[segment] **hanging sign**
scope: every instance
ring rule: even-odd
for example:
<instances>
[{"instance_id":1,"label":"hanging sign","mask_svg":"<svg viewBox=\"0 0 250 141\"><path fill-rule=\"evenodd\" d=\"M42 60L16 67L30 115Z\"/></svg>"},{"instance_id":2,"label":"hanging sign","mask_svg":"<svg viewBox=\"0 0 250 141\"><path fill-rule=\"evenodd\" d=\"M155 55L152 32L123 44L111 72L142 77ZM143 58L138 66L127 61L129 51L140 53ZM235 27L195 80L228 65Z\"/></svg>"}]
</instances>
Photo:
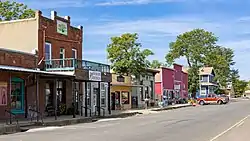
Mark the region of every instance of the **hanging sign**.
<instances>
[{"instance_id":1,"label":"hanging sign","mask_svg":"<svg viewBox=\"0 0 250 141\"><path fill-rule=\"evenodd\" d=\"M92 81L101 81L101 72L97 71L89 71L89 80Z\"/></svg>"}]
</instances>

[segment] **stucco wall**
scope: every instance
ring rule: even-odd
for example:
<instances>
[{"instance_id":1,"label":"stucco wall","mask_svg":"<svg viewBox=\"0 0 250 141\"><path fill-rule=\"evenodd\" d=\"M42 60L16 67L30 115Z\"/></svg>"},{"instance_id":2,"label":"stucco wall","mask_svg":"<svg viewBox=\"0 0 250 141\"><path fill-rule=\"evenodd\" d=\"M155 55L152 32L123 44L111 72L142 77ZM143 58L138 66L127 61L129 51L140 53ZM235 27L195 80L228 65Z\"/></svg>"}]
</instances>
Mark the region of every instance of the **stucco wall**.
<instances>
[{"instance_id":1,"label":"stucco wall","mask_svg":"<svg viewBox=\"0 0 250 141\"><path fill-rule=\"evenodd\" d=\"M3 48L8 49L25 52L28 53L32 53L32 49L33 50L38 48L38 20L34 18L32 19L19 20L7 22L0 22L0 47Z\"/></svg>"}]
</instances>

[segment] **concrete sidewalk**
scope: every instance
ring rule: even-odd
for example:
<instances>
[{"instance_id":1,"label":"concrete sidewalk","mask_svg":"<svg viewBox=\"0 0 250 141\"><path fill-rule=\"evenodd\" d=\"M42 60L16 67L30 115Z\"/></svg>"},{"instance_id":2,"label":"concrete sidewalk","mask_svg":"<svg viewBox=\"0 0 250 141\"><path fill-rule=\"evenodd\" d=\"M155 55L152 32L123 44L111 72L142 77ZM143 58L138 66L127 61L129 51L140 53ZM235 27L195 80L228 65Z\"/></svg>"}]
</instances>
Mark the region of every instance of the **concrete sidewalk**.
<instances>
[{"instance_id":1,"label":"concrete sidewalk","mask_svg":"<svg viewBox=\"0 0 250 141\"><path fill-rule=\"evenodd\" d=\"M13 120L13 124L11 125L7 125L4 123L0 124L0 134L6 134L19 132L28 130L34 128L44 127L49 126L63 126L75 124L84 123L96 122L97 121L104 118L123 118L136 115L139 114L146 114L155 113L161 111L187 107L192 106L189 104L176 104L178 105L173 105L161 108L138 109L134 110L114 111L113 110L111 115L108 114L103 117L92 117L76 116L76 118L72 118L72 115L66 116L58 116L57 120L56 121L54 117L47 117L43 119L43 122L41 122L41 120L38 122L35 121L37 120L33 120L33 122L26 120L28 121L19 121L19 122L18 126Z\"/></svg>"}]
</instances>

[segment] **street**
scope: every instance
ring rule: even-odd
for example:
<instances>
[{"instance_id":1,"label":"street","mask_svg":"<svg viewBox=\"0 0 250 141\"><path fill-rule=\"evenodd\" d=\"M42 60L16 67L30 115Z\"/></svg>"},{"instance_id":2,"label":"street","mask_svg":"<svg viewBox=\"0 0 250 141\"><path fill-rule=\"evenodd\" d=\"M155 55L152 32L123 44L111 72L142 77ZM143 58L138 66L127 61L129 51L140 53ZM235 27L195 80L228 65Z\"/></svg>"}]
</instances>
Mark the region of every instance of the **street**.
<instances>
[{"instance_id":1,"label":"street","mask_svg":"<svg viewBox=\"0 0 250 141\"><path fill-rule=\"evenodd\" d=\"M30 132L7 135L0 136L0 141L44 141L48 140L59 141L81 141L85 140L92 141L130 141L184 141L237 141L246 140L250 129L250 117L247 116L250 114L250 101L242 101L238 102L234 102L224 105L212 105L193 107L183 108L174 110L142 115L121 119L104 120L92 123L74 125L62 127L39 130L39 129Z\"/></svg>"}]
</instances>

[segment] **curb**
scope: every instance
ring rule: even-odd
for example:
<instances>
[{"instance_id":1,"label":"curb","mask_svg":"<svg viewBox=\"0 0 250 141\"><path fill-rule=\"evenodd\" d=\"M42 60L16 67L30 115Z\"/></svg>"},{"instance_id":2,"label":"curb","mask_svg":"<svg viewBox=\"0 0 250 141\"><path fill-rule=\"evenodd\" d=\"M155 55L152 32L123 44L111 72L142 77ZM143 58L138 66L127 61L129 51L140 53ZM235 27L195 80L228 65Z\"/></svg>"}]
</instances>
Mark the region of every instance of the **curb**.
<instances>
[{"instance_id":1,"label":"curb","mask_svg":"<svg viewBox=\"0 0 250 141\"><path fill-rule=\"evenodd\" d=\"M60 120L56 120L43 123L41 122L37 122L21 125L19 126L21 127L17 127L17 125L7 125L3 127L0 127L0 135L12 134L20 132L25 132L29 130L30 129L38 128L42 127L57 126L64 126L77 124L84 123L90 123L95 122L101 119L114 118L124 118L137 115L138 114L143 114L139 112L132 112L130 113L124 113L113 115L104 116L98 117L78 118L72 119Z\"/></svg>"},{"instance_id":2,"label":"curb","mask_svg":"<svg viewBox=\"0 0 250 141\"><path fill-rule=\"evenodd\" d=\"M184 106L172 107L166 107L158 109L154 109L150 111L163 111L170 110L183 108L188 107L194 106L192 105L182 105Z\"/></svg>"}]
</instances>

